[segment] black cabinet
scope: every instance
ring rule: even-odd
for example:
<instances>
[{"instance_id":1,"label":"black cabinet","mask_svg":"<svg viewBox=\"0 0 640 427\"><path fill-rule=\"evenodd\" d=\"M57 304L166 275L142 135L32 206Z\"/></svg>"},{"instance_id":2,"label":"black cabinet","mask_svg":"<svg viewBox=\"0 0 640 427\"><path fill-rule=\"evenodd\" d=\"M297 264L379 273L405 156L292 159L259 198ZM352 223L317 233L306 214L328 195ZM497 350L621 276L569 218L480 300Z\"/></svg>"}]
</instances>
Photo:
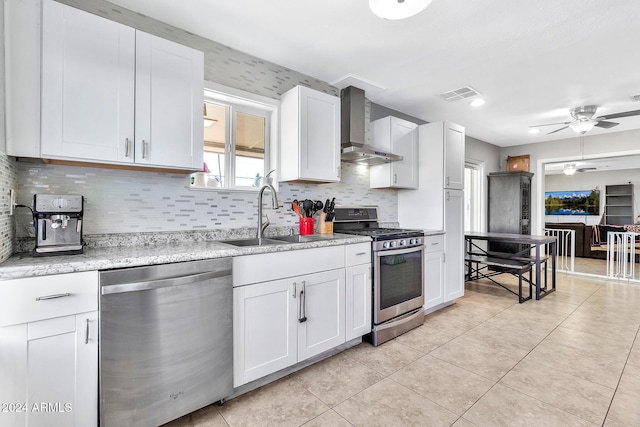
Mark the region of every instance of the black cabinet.
<instances>
[{"instance_id":1,"label":"black cabinet","mask_svg":"<svg viewBox=\"0 0 640 427\"><path fill-rule=\"evenodd\" d=\"M497 172L488 174L488 232L523 234L531 234L531 181L534 174L527 172ZM508 244L496 242L490 242L489 251L516 253L525 249L525 246L517 244Z\"/></svg>"}]
</instances>

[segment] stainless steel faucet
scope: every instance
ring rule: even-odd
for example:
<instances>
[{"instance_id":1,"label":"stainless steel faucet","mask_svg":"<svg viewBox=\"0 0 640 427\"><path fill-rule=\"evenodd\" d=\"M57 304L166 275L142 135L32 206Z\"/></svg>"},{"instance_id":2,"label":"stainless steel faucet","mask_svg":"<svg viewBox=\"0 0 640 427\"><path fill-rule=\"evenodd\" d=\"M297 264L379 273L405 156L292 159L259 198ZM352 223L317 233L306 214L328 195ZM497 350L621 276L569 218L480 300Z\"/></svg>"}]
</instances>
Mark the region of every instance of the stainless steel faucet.
<instances>
[{"instance_id":1,"label":"stainless steel faucet","mask_svg":"<svg viewBox=\"0 0 640 427\"><path fill-rule=\"evenodd\" d=\"M263 200L262 202L264 192L267 188L271 190L272 204L273 209L277 209L279 207L279 203L277 197L276 191L271 184L266 184L261 187L259 192L258 201L258 215L257 234L257 238L260 239L263 237L264 231L270 223L267 215L266 217L266 221L263 222L262 208Z\"/></svg>"}]
</instances>

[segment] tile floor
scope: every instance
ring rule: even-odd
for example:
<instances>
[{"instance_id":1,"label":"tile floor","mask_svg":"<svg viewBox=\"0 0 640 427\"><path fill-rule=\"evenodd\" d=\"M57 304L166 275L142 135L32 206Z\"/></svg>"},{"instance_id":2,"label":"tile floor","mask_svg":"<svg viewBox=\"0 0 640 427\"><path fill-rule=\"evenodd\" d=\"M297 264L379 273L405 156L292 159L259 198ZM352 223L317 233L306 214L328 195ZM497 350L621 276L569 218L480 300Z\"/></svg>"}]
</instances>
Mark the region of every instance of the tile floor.
<instances>
[{"instance_id":1,"label":"tile floor","mask_svg":"<svg viewBox=\"0 0 640 427\"><path fill-rule=\"evenodd\" d=\"M541 300L517 304L515 296L485 281L468 282L465 296L452 306L427 316L422 326L376 348L364 343L275 382L222 404L215 404L168 424L172 427L235 426L534 426L640 426L640 284L559 273L557 292Z\"/></svg>"}]
</instances>

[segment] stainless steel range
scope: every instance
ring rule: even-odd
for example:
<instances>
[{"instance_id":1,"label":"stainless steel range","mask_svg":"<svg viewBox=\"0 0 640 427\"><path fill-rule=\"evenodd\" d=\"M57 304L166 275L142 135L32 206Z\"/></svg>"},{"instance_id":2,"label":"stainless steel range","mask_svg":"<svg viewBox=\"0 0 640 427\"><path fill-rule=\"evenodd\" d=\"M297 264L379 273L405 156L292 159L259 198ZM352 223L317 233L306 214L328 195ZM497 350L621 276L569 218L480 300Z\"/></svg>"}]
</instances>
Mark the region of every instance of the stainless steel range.
<instances>
[{"instance_id":1,"label":"stainless steel range","mask_svg":"<svg viewBox=\"0 0 640 427\"><path fill-rule=\"evenodd\" d=\"M424 233L420 230L385 228L379 227L376 206L339 206L335 208L334 232L350 234L372 236L373 293L373 329L371 335L371 342L375 346L394 338L422 324L424 319L422 307L424 303L423 283L424 277L424 243Z\"/></svg>"}]
</instances>

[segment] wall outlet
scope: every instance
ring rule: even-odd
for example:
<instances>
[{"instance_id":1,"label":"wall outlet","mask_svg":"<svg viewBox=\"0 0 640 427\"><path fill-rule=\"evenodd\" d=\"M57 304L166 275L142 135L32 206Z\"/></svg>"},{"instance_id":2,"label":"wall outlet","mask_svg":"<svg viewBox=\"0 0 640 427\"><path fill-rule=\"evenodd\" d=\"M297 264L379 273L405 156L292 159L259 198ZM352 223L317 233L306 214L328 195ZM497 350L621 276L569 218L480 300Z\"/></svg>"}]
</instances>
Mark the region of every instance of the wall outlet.
<instances>
[{"instance_id":1,"label":"wall outlet","mask_svg":"<svg viewBox=\"0 0 640 427\"><path fill-rule=\"evenodd\" d=\"M10 216L14 214L14 210L16 205L16 193L14 189L10 189L9 191L10 195L9 206L9 214Z\"/></svg>"}]
</instances>

